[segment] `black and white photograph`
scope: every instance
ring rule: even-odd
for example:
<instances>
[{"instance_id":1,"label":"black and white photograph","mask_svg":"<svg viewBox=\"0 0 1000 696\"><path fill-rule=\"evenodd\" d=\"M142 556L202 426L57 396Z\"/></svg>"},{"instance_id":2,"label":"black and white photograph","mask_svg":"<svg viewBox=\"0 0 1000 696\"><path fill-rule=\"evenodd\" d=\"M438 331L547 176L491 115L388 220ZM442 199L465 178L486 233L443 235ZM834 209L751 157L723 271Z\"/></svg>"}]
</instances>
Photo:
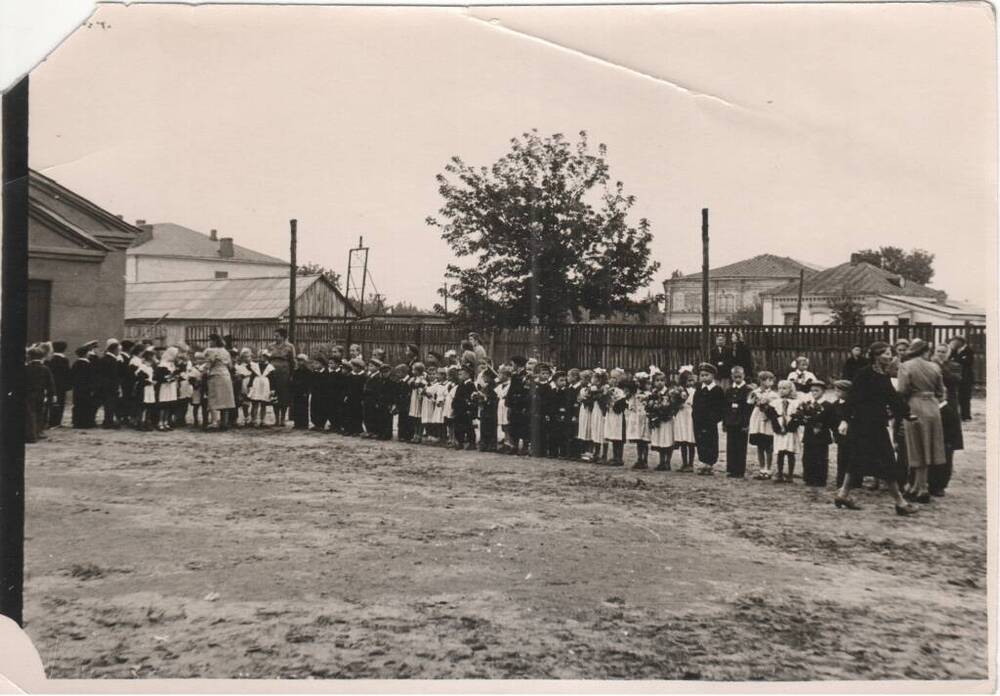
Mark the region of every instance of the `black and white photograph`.
<instances>
[{"instance_id":1,"label":"black and white photograph","mask_svg":"<svg viewBox=\"0 0 1000 696\"><path fill-rule=\"evenodd\" d=\"M995 571L997 222L997 57L994 7L987 2L411 6L123 3L103 2L3 93L3 462L0 466L0 637L37 650L38 674L9 684L54 693L92 678L128 691L167 687L163 680L418 680L430 692L446 680L596 681L673 682L837 685L846 691L915 685L982 694L995 687Z\"/></svg>"}]
</instances>

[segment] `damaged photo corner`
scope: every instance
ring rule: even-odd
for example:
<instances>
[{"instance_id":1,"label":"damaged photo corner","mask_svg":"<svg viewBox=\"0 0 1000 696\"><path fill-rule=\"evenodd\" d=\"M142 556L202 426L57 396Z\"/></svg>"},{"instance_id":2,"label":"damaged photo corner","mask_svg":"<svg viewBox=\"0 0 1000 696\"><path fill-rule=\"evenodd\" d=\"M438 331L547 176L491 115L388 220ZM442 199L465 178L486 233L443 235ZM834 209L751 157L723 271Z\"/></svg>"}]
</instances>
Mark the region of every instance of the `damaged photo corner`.
<instances>
[{"instance_id":1,"label":"damaged photo corner","mask_svg":"<svg viewBox=\"0 0 1000 696\"><path fill-rule=\"evenodd\" d=\"M105 2L7 2L0 7L0 76L3 86L3 390L0 414L0 692L658 691L785 691L990 693L995 687L996 584L997 40L994 5L984 2L437 5Z\"/></svg>"}]
</instances>

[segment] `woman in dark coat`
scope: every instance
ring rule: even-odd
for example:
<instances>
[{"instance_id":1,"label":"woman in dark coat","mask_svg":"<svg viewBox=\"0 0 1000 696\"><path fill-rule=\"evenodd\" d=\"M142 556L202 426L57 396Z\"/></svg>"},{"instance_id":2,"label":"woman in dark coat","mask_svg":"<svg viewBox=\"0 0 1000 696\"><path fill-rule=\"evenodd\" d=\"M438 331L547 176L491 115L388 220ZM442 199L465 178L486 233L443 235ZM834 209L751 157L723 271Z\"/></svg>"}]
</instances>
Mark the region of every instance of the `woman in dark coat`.
<instances>
[{"instance_id":1,"label":"woman in dark coat","mask_svg":"<svg viewBox=\"0 0 1000 696\"><path fill-rule=\"evenodd\" d=\"M893 495L897 515L911 515L917 510L904 500L897 482L906 475L901 474L889 434L888 426L890 417L908 417L908 408L893 386L888 371L894 357L890 345L876 341L869 349L868 354L871 364L859 370L846 397L843 410L844 420L838 425L838 432L846 437L850 454L848 469L842 486L835 496L834 502L837 508L859 509L857 503L849 497L851 489L859 485L865 476L874 476L885 481L887 490Z\"/></svg>"},{"instance_id":2,"label":"woman in dark coat","mask_svg":"<svg viewBox=\"0 0 1000 696\"><path fill-rule=\"evenodd\" d=\"M938 344L933 359L941 368L946 393L945 402L941 408L941 417L943 429L946 460L945 465L931 468L929 472L929 488L932 496L943 496L952 476L954 452L964 449L964 441L961 417L959 409L959 394L962 366L950 359L951 350L949 344Z\"/></svg>"},{"instance_id":3,"label":"woman in dark coat","mask_svg":"<svg viewBox=\"0 0 1000 696\"><path fill-rule=\"evenodd\" d=\"M850 355L843 365L842 374L842 380L853 381L857 373L868 364L862 346L858 345L851 346Z\"/></svg>"}]
</instances>

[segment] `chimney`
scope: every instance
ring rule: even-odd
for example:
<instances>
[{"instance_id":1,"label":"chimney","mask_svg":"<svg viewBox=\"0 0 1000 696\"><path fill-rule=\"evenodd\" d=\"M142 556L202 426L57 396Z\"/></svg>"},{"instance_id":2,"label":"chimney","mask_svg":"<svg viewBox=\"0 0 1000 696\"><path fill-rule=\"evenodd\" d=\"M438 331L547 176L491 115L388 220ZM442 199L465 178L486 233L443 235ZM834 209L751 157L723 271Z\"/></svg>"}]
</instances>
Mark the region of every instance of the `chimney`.
<instances>
[{"instance_id":1,"label":"chimney","mask_svg":"<svg viewBox=\"0 0 1000 696\"><path fill-rule=\"evenodd\" d=\"M233 238L229 237L224 237L219 240L219 255L224 258L233 258L234 252Z\"/></svg>"},{"instance_id":2,"label":"chimney","mask_svg":"<svg viewBox=\"0 0 1000 696\"><path fill-rule=\"evenodd\" d=\"M136 219L135 224L136 227L140 227L146 224L146 220L144 219Z\"/></svg>"},{"instance_id":3,"label":"chimney","mask_svg":"<svg viewBox=\"0 0 1000 696\"><path fill-rule=\"evenodd\" d=\"M218 234L216 229L211 229L210 232L210 239L213 241L218 241Z\"/></svg>"}]
</instances>

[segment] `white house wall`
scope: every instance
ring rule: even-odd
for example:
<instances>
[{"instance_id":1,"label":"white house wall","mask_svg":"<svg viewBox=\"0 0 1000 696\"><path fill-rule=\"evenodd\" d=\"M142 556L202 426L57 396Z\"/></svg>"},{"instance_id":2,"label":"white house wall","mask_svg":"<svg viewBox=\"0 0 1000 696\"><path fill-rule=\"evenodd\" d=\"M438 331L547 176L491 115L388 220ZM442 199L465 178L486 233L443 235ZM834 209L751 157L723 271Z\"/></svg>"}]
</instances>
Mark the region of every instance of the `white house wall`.
<instances>
[{"instance_id":1,"label":"white house wall","mask_svg":"<svg viewBox=\"0 0 1000 696\"><path fill-rule=\"evenodd\" d=\"M900 318L908 319L911 324L927 323L937 325L964 325L967 320L977 324L984 323L985 318L973 315L960 315L944 312L934 312L920 308L882 296L869 296L858 298L865 306L865 325L881 325L887 322L891 325L897 324ZM794 314L797 301L797 297L773 297L765 296L763 300L764 322L771 324L785 324L785 313ZM823 325L831 323L832 315L826 298L807 298L803 299L802 315L799 322L804 325Z\"/></svg>"},{"instance_id":2,"label":"white house wall","mask_svg":"<svg viewBox=\"0 0 1000 696\"><path fill-rule=\"evenodd\" d=\"M209 260L129 255L127 266L127 282L145 282L202 279L215 279L217 272L225 272L229 278L277 277L287 275L289 269L285 266L226 261L225 259Z\"/></svg>"}]
</instances>

